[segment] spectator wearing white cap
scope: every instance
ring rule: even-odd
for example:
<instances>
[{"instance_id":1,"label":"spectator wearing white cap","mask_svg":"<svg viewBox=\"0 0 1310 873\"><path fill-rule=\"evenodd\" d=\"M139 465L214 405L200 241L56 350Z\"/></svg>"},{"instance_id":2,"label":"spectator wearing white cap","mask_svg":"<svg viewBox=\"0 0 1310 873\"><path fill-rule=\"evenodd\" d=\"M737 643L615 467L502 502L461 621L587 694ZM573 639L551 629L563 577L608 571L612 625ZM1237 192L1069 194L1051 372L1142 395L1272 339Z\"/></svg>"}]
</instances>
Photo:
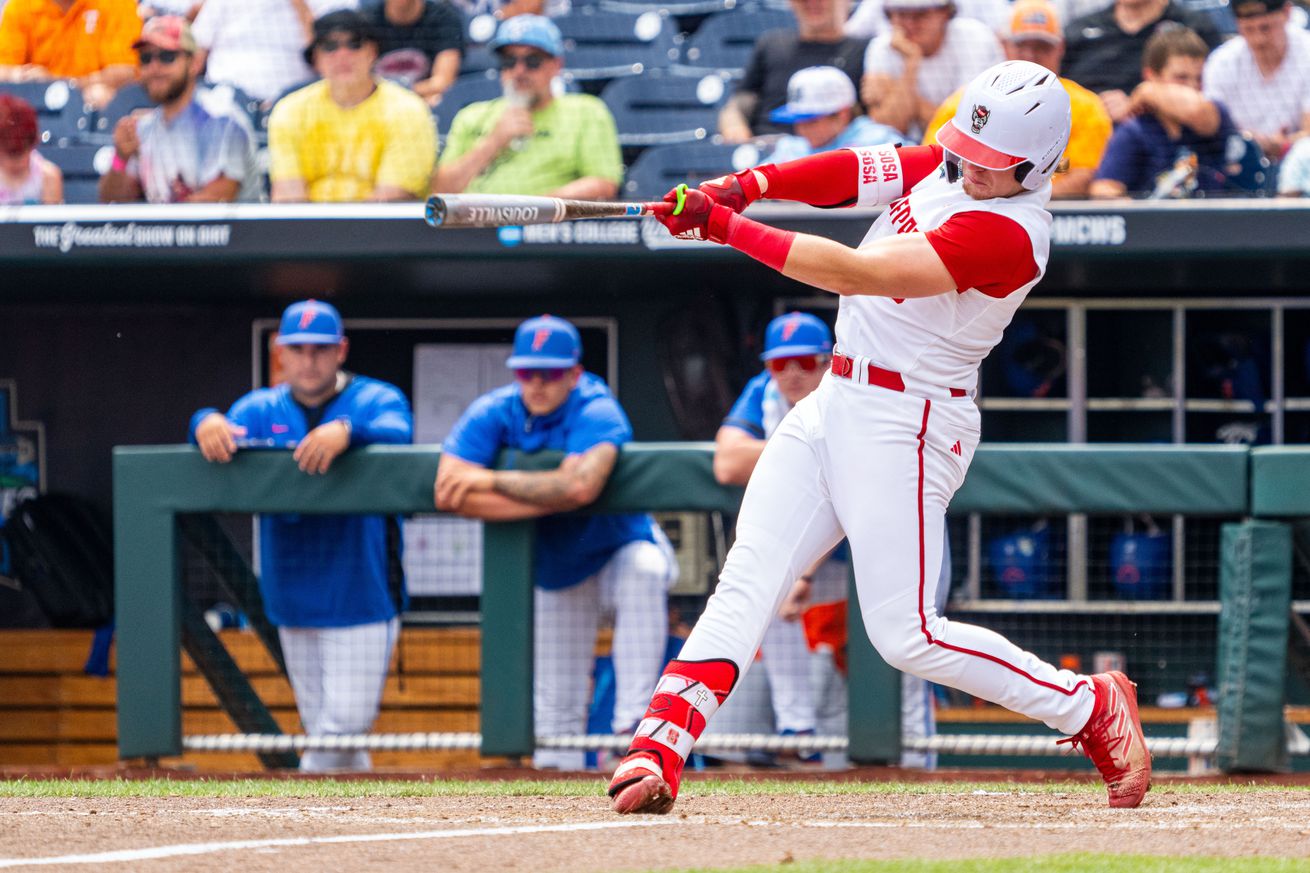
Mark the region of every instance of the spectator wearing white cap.
<instances>
[{"instance_id":1,"label":"spectator wearing white cap","mask_svg":"<svg viewBox=\"0 0 1310 873\"><path fill-rule=\"evenodd\" d=\"M1239 35L1213 51L1203 69L1203 84L1206 95L1221 102L1230 109L1233 119L1240 129L1251 134L1270 158L1280 160L1293 142L1310 132L1310 31L1289 24L1291 11L1286 0L1237 0L1232 5Z\"/></svg>"},{"instance_id":2,"label":"spectator wearing white cap","mask_svg":"<svg viewBox=\"0 0 1310 873\"><path fill-rule=\"evenodd\" d=\"M883 4L893 29L870 42L865 58L861 95L872 119L915 136L920 135L939 104L985 69L1004 60L999 40L989 26L976 20L958 17L952 0L888 0Z\"/></svg>"},{"instance_id":3,"label":"spectator wearing white cap","mask_svg":"<svg viewBox=\"0 0 1310 873\"><path fill-rule=\"evenodd\" d=\"M1065 154L1068 166L1066 171L1055 173L1052 179L1053 196L1066 198L1085 197L1112 132L1112 122L1098 95L1070 79L1062 77L1060 81L1071 99L1071 135ZM1046 0L1019 0L1014 4L1004 43L1006 59L1032 61L1059 75L1064 51L1064 40L1059 17L1054 6ZM928 126L923 140L926 145L936 143L936 132L953 117L961 98L962 90L956 92L940 106Z\"/></svg>"},{"instance_id":4,"label":"spectator wearing white cap","mask_svg":"<svg viewBox=\"0 0 1310 873\"><path fill-rule=\"evenodd\" d=\"M778 163L833 149L905 142L906 136L893 128L874 122L859 112L854 84L842 71L830 66L818 66L801 69L789 79L787 104L770 113L769 119L775 123L792 125L795 133L780 138L768 161Z\"/></svg>"}]
</instances>

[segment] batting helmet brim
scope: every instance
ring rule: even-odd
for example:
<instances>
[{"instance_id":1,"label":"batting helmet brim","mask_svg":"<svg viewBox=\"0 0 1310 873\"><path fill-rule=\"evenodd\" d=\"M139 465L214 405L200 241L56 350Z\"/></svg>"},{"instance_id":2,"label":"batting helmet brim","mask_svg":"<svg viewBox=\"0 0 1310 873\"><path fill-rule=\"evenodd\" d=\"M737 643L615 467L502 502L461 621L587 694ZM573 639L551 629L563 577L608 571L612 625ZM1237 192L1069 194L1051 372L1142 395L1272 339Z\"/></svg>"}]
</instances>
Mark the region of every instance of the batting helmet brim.
<instances>
[{"instance_id":1,"label":"batting helmet brim","mask_svg":"<svg viewBox=\"0 0 1310 873\"><path fill-rule=\"evenodd\" d=\"M992 148L964 133L957 127L952 119L942 126L937 133L937 140L944 148L972 164L986 169L1003 170L1017 166L1025 161L1024 157L1011 155Z\"/></svg>"}]
</instances>

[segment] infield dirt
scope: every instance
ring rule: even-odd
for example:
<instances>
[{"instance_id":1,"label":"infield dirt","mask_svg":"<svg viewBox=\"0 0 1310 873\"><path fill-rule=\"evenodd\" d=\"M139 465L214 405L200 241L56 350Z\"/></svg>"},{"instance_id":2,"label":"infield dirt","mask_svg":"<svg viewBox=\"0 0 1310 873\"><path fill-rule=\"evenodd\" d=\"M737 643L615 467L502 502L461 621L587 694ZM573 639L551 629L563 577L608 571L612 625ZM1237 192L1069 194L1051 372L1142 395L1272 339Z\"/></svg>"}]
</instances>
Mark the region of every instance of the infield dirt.
<instances>
[{"instance_id":1,"label":"infield dirt","mask_svg":"<svg viewBox=\"0 0 1310 873\"><path fill-rule=\"evenodd\" d=\"M0 798L0 868L37 869L14 861L97 854L100 860L41 867L45 869L143 871L343 872L350 871L590 871L706 868L818 858L941 859L1099 852L1219 856L1273 856L1310 859L1310 789L1211 792L1156 787L1138 810L1108 810L1102 796L1083 791L1036 793L1016 785L1014 790L924 794L699 796L691 783L671 816L620 818L610 813L604 797L429 797L322 799L284 798ZM141 856L141 849L205 845L191 853L153 859ZM267 843L305 839L304 844Z\"/></svg>"}]
</instances>

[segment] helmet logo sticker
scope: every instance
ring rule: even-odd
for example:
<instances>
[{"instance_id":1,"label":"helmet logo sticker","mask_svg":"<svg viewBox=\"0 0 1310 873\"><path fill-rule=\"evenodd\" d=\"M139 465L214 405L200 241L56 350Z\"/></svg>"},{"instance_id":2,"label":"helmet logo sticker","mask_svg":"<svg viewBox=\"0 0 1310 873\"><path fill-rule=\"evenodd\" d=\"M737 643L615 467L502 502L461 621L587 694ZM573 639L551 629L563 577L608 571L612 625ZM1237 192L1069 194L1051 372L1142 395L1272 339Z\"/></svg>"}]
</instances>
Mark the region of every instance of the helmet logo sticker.
<instances>
[{"instance_id":1,"label":"helmet logo sticker","mask_svg":"<svg viewBox=\"0 0 1310 873\"><path fill-rule=\"evenodd\" d=\"M971 129L974 134L981 133L981 131L988 121L990 116L990 110L986 107L981 105L975 104L972 109L971 124Z\"/></svg>"}]
</instances>

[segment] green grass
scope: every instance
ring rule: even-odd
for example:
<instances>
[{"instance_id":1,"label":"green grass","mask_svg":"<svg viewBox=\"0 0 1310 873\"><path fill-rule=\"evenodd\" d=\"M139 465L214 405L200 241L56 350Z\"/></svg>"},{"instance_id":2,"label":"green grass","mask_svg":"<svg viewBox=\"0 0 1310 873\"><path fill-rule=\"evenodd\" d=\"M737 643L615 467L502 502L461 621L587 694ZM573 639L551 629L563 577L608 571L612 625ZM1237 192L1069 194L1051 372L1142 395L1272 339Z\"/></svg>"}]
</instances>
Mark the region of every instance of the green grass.
<instances>
[{"instance_id":1,"label":"green grass","mask_svg":"<svg viewBox=\"0 0 1310 873\"><path fill-rule=\"evenodd\" d=\"M0 797L35 798L77 797L100 798L131 797L291 797L303 798L364 797L504 797L527 796L577 797L603 796L603 779L486 781L480 780L353 780L305 779L293 777L275 779L240 779L46 780L24 779L0 781ZM764 795L817 796L854 795L940 795L990 791L1034 795L1103 793L1104 788L1094 781L1038 783L956 782L873 782L750 780L728 779L692 782L684 787L683 797L722 797ZM1199 785L1182 782L1155 786L1152 794L1224 794L1277 790L1277 786L1262 784Z\"/></svg>"},{"instance_id":2,"label":"green grass","mask_svg":"<svg viewBox=\"0 0 1310 873\"><path fill-rule=\"evenodd\" d=\"M714 873L846 873L1287 873L1310 870L1310 861L1284 858L1222 858L1192 857L1170 858L1142 855L1084 854L1063 854L1034 857L936 861L885 861L863 860L831 861L803 861L774 865L716 869Z\"/></svg>"}]
</instances>

